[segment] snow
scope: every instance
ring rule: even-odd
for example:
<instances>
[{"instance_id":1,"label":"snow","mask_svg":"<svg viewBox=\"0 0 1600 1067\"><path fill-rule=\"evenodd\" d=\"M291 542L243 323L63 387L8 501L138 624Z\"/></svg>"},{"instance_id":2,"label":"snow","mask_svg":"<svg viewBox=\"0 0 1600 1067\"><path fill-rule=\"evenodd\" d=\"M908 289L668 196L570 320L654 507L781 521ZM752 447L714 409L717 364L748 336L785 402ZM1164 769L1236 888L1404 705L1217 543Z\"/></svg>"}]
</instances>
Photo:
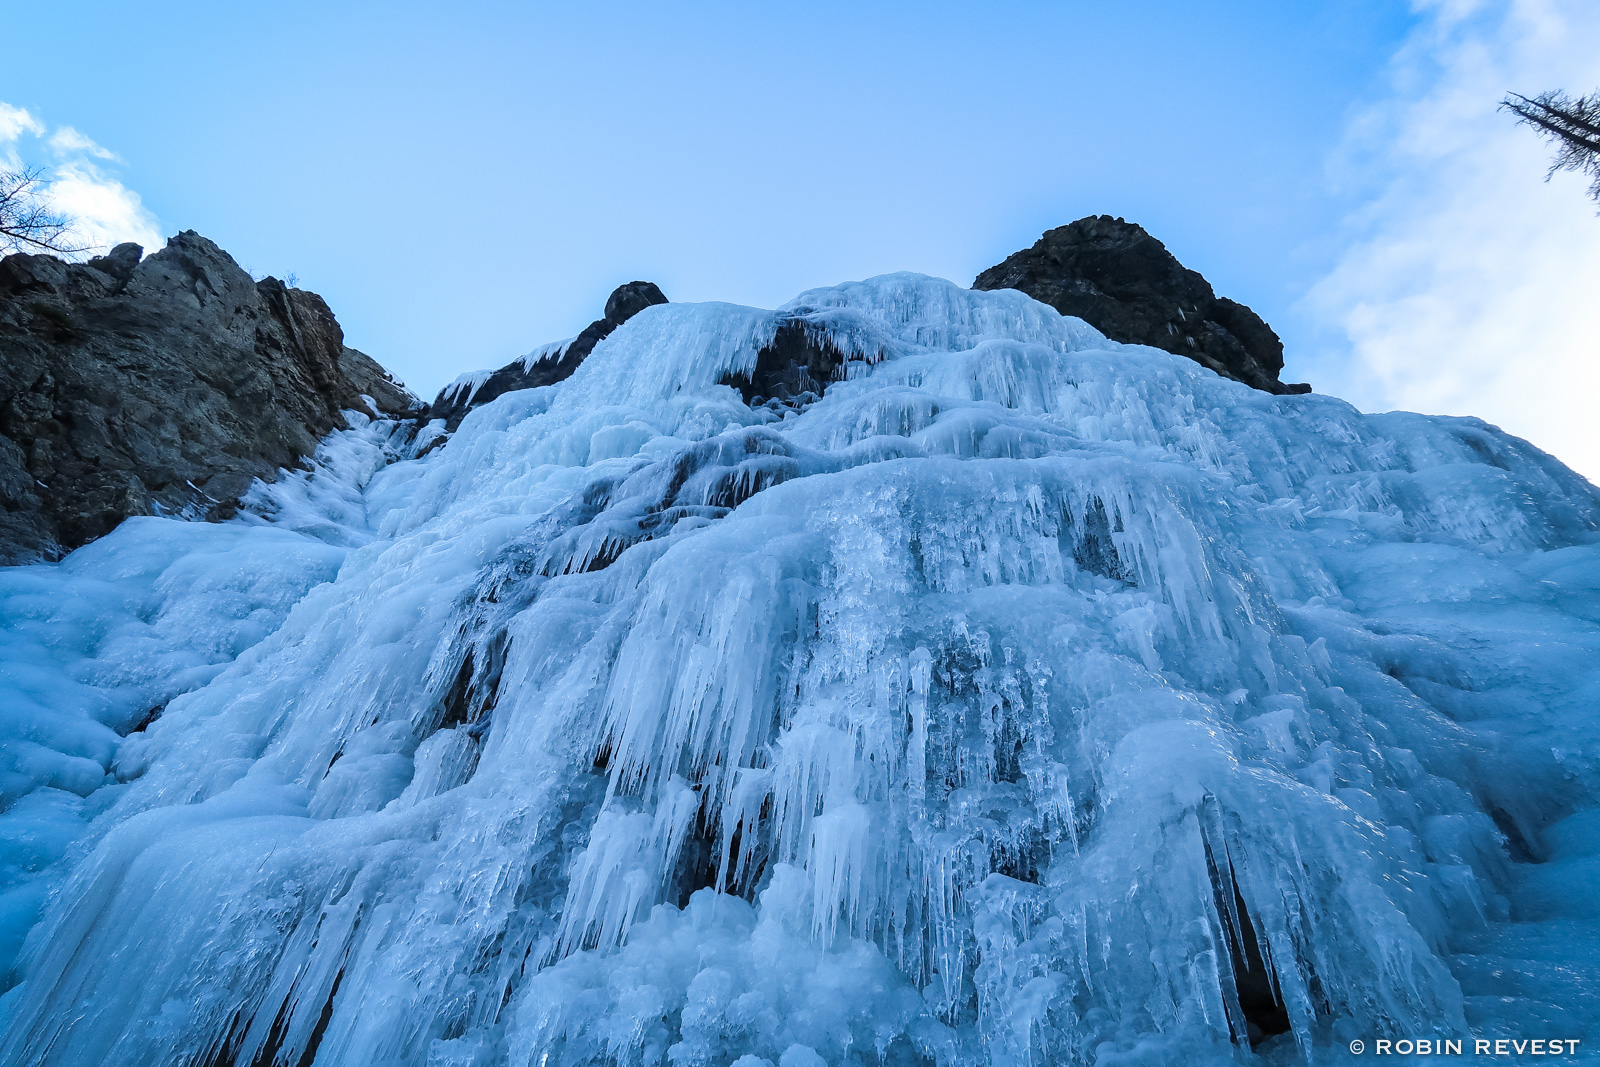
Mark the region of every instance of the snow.
<instances>
[{"instance_id":1,"label":"snow","mask_svg":"<svg viewBox=\"0 0 1600 1067\"><path fill-rule=\"evenodd\" d=\"M1600 984L1600 492L1537 449L1476 420L1363 414L1328 396L1267 396L1162 351L1119 345L1027 298L902 273L807 293L776 312L711 303L654 305L614 331L563 384L509 393L469 413L451 438L350 414L307 473L255 488L234 524L137 519L59 563L0 571L4 683L22 698L5 714L2 931L17 959L1 1002L3 1063L636 1064L675 1065L1238 1063L1333 1062L1354 1037L1566 1037L1593 1044ZM846 378L802 410L750 409L723 380L794 319L852 357Z\"/></svg>"}]
</instances>

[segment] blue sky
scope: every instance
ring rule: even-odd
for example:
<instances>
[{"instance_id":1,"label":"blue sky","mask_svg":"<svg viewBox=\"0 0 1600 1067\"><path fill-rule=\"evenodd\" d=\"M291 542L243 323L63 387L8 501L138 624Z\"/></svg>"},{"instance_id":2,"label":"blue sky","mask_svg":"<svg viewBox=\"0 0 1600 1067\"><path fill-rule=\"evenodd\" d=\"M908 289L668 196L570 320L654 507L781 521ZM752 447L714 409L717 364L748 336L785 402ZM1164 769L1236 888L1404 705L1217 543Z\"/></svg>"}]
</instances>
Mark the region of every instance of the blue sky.
<instances>
[{"instance_id":1,"label":"blue sky","mask_svg":"<svg viewBox=\"0 0 1600 1067\"><path fill-rule=\"evenodd\" d=\"M1481 413L1600 476L1584 413L1506 383L1504 361L1518 354L1582 371L1595 346L1530 292L1528 257L1579 290L1600 276L1600 227L1578 181L1543 184L1545 147L1493 109L1502 92L1600 83L1600 18L1577 0L1314 0L1202 3L648 4L32 4L10 10L0 100L12 110L10 141L0 112L0 154L66 167L68 192L103 215L105 238L198 229L258 274L291 275L328 299L354 343L427 395L462 371L501 364L539 343L577 333L620 281L654 279L673 300L719 299L772 307L806 288L901 268L963 282L1052 226L1102 211L1139 221L1223 292L1257 308L1287 340L1290 377L1374 408ZM1506 198L1531 198L1535 210L1503 219Z\"/></svg>"}]
</instances>

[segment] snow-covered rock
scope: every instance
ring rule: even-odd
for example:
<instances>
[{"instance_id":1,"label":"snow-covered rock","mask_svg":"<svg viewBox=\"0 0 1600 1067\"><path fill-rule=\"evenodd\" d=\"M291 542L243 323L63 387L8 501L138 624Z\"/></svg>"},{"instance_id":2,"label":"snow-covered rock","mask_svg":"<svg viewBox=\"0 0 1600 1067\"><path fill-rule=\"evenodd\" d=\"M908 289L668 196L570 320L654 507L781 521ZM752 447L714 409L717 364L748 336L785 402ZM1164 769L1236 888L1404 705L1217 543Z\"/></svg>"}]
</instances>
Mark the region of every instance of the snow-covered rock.
<instances>
[{"instance_id":1,"label":"snow-covered rock","mask_svg":"<svg viewBox=\"0 0 1600 1067\"><path fill-rule=\"evenodd\" d=\"M440 419L448 431L453 431L472 408L491 401L507 392L553 385L568 378L603 339L639 311L668 300L654 282L634 281L618 286L608 297L602 317L591 323L576 337L539 347L499 369L468 372L445 386L426 413L427 420Z\"/></svg>"}]
</instances>

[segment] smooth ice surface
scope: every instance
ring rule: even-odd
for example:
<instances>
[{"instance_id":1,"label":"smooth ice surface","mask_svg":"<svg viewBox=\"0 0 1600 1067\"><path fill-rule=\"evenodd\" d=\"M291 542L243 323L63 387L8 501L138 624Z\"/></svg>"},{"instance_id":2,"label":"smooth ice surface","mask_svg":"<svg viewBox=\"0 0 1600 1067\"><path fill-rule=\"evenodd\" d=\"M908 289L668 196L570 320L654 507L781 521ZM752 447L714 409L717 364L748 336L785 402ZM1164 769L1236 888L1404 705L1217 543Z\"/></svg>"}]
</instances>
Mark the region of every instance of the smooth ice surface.
<instances>
[{"instance_id":1,"label":"smooth ice surface","mask_svg":"<svg viewBox=\"0 0 1600 1067\"><path fill-rule=\"evenodd\" d=\"M1154 349L1120 346L1014 291L982 293L904 273L810 292L776 312L717 304L651 306L618 329L561 385L510 393L469 413L453 437L360 419L325 442L315 471L256 488L241 521L223 526L137 519L59 564L0 571L5 686L2 931L9 959L0 1062L21 1064L728 1065L1327 1063L1354 1037L1574 1038L1592 1045L1600 991L1600 493L1545 454L1476 420L1363 414L1327 396L1270 397ZM792 318L854 360L817 403L748 408L728 384Z\"/></svg>"}]
</instances>

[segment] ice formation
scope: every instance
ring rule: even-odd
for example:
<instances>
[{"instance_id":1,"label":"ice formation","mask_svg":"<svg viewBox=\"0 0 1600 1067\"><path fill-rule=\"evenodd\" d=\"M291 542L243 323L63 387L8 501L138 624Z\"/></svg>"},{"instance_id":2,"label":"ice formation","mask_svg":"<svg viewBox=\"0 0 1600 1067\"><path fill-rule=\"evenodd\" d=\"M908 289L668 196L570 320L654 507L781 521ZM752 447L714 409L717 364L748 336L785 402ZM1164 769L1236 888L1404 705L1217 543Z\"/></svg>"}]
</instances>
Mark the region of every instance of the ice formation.
<instances>
[{"instance_id":1,"label":"ice formation","mask_svg":"<svg viewBox=\"0 0 1600 1067\"><path fill-rule=\"evenodd\" d=\"M447 402L454 402L460 398L463 403L471 405L472 400L494 373L492 369L483 369L462 374L446 385L439 396ZM535 356L539 350L535 350L529 357ZM530 364L535 361L528 357L527 362Z\"/></svg>"},{"instance_id":2,"label":"ice formation","mask_svg":"<svg viewBox=\"0 0 1600 1067\"><path fill-rule=\"evenodd\" d=\"M1591 1038L1600 991L1600 492L1540 451L1476 420L1361 414L1335 398L1262 394L1165 352L1117 344L1015 291L979 292L904 273L807 293L777 312L717 304L649 306L601 343L570 379L479 406L451 437L357 416L326 440L313 472L256 488L237 523L136 519L60 563L0 571L3 766L0 1063L779 1067L1338 1062L1352 1038ZM821 399L747 404L731 386L786 323L851 359Z\"/></svg>"},{"instance_id":3,"label":"ice formation","mask_svg":"<svg viewBox=\"0 0 1600 1067\"><path fill-rule=\"evenodd\" d=\"M538 363L549 361L559 361L578 338L574 337L557 342L548 343L537 347L526 354L516 361L521 367L524 372L530 371Z\"/></svg>"}]
</instances>

